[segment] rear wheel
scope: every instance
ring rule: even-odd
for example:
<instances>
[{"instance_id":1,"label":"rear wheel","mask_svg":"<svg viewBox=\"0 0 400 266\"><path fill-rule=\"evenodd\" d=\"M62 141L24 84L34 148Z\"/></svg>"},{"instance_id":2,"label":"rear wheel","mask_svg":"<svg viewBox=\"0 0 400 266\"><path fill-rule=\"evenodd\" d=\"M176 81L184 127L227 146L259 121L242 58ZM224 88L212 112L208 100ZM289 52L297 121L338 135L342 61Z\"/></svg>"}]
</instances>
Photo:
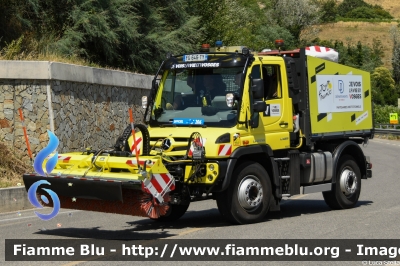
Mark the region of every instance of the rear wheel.
<instances>
[{"instance_id":1,"label":"rear wheel","mask_svg":"<svg viewBox=\"0 0 400 266\"><path fill-rule=\"evenodd\" d=\"M323 196L325 201L330 208L334 209L345 209L354 207L358 201L361 190L361 173L359 168L353 157L347 155L343 155L339 160L337 169L336 174L336 182L333 186L331 191L323 192Z\"/></svg>"},{"instance_id":2,"label":"rear wheel","mask_svg":"<svg viewBox=\"0 0 400 266\"><path fill-rule=\"evenodd\" d=\"M232 177L232 181L227 190L217 195L217 202L218 208L222 216L227 220L233 223L240 224L245 224L259 222L264 218L269 208L272 190L271 187L271 183L268 174L264 168L258 163L247 162L238 166L234 171L234 176Z\"/></svg>"}]
</instances>

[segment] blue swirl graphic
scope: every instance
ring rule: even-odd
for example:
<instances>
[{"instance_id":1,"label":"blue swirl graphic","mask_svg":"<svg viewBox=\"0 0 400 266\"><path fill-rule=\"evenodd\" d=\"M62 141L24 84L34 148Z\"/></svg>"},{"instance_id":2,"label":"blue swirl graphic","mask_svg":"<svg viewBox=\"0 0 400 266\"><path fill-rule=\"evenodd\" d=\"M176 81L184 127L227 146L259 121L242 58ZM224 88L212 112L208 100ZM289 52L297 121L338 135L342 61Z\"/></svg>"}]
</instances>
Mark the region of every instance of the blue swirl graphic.
<instances>
[{"instance_id":1,"label":"blue swirl graphic","mask_svg":"<svg viewBox=\"0 0 400 266\"><path fill-rule=\"evenodd\" d=\"M43 190L47 192L50 196L52 200L53 204L53 211L49 214L42 214L35 211L35 213L40 219L45 220L49 220L55 217L58 213L60 209L60 201L56 193L52 190L43 188ZM32 205L33 205L38 208L43 208L43 207L38 200L36 196L36 193L39 186L43 184L51 185L48 181L44 180L40 180L32 184L28 191L28 198ZM41 198L47 205L49 201L46 196L42 195Z\"/></svg>"},{"instance_id":2,"label":"blue swirl graphic","mask_svg":"<svg viewBox=\"0 0 400 266\"><path fill-rule=\"evenodd\" d=\"M54 151L55 151L58 146L59 142L58 138L54 135L51 131L47 130L49 137L49 141L48 145L39 152L36 157L34 161L34 169L39 175L43 176L47 176L55 167L57 163L58 159L58 155L57 151L51 158L50 157L46 164L46 174L43 170L43 163L47 156L48 156Z\"/></svg>"},{"instance_id":3,"label":"blue swirl graphic","mask_svg":"<svg viewBox=\"0 0 400 266\"><path fill-rule=\"evenodd\" d=\"M41 195L41 200L47 204L49 204L49 200L48 199L45 195Z\"/></svg>"}]
</instances>

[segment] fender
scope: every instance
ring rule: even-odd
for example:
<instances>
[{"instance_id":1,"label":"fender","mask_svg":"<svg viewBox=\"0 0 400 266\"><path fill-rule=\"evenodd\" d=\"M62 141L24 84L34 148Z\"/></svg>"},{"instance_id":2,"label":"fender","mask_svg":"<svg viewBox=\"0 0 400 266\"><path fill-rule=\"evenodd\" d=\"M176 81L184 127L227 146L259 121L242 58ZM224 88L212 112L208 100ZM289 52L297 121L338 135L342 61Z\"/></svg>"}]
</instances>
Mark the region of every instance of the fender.
<instances>
[{"instance_id":1,"label":"fender","mask_svg":"<svg viewBox=\"0 0 400 266\"><path fill-rule=\"evenodd\" d=\"M333 172L332 183L336 183L336 171L338 162L342 154L348 154L352 156L355 160L359 167L361 172L362 177L361 175L362 180L367 178L366 159L362 150L356 142L349 140L342 142L339 146L337 146L333 153Z\"/></svg>"},{"instance_id":2,"label":"fender","mask_svg":"<svg viewBox=\"0 0 400 266\"><path fill-rule=\"evenodd\" d=\"M271 180L276 189L275 191L275 195L277 198L281 198L280 189L280 185L278 168L276 163L274 159L273 151L269 145L253 145L251 146L241 147L235 150L231 155L227 162L227 168L225 176L220 191L223 191L227 189L231 181L233 172L238 161L245 156L251 155L252 156L259 154L263 155L267 158L267 162L261 164L266 168L269 173L272 173ZM270 167L272 169L267 169Z\"/></svg>"}]
</instances>

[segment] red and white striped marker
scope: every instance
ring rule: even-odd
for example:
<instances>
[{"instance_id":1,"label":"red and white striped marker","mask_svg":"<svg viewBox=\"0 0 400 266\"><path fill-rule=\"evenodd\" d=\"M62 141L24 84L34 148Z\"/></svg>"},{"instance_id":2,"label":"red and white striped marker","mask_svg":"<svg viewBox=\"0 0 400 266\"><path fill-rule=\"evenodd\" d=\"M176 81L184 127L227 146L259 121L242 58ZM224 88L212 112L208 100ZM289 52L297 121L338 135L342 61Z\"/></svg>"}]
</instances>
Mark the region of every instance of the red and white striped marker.
<instances>
[{"instance_id":1,"label":"red and white striped marker","mask_svg":"<svg viewBox=\"0 0 400 266\"><path fill-rule=\"evenodd\" d=\"M27 147L29 158L30 156L30 158L31 163L33 158L32 153L30 147L30 145L28 137L26 128L24 119L23 112L21 108L19 108L19 113L22 125L24 135Z\"/></svg>"},{"instance_id":2,"label":"red and white striped marker","mask_svg":"<svg viewBox=\"0 0 400 266\"><path fill-rule=\"evenodd\" d=\"M142 145L142 138L140 137L136 137L136 138L132 145L131 150L132 154L135 155L136 155L136 150L140 156L140 152Z\"/></svg>"},{"instance_id":3,"label":"red and white striped marker","mask_svg":"<svg viewBox=\"0 0 400 266\"><path fill-rule=\"evenodd\" d=\"M173 176L168 173L164 173L162 174L153 174L151 178L150 179L146 178L142 183L142 190L147 193L151 194L154 197L160 202L158 203L163 203L164 201L164 195L169 192L175 189L175 181L173 177Z\"/></svg>"},{"instance_id":4,"label":"red and white striped marker","mask_svg":"<svg viewBox=\"0 0 400 266\"><path fill-rule=\"evenodd\" d=\"M314 52L326 52L331 51L333 50L334 52L334 49L328 48L329 47L313 46L309 46L311 47L306 47L306 50Z\"/></svg>"},{"instance_id":5,"label":"red and white striped marker","mask_svg":"<svg viewBox=\"0 0 400 266\"><path fill-rule=\"evenodd\" d=\"M60 161L60 160L64 162L62 163L68 163L71 158L72 157L62 156L58 156L58 160Z\"/></svg>"},{"instance_id":6,"label":"red and white striped marker","mask_svg":"<svg viewBox=\"0 0 400 266\"><path fill-rule=\"evenodd\" d=\"M218 155L221 156L227 156L231 154L232 152L232 145L230 144L223 144L225 145L221 145L219 146Z\"/></svg>"},{"instance_id":7,"label":"red and white striped marker","mask_svg":"<svg viewBox=\"0 0 400 266\"><path fill-rule=\"evenodd\" d=\"M324 47L318 46L312 46L304 48L306 49L306 55L314 56L315 57L324 59L336 62L338 62L338 58L339 56L338 52L331 48Z\"/></svg>"},{"instance_id":8,"label":"red and white striped marker","mask_svg":"<svg viewBox=\"0 0 400 266\"><path fill-rule=\"evenodd\" d=\"M131 130L133 138L134 145L134 149L137 161L139 161L139 154L137 150L136 139L135 135L134 122L132 108L129 108L129 114L130 118Z\"/></svg>"},{"instance_id":9,"label":"red and white striped marker","mask_svg":"<svg viewBox=\"0 0 400 266\"><path fill-rule=\"evenodd\" d=\"M144 166L145 161L146 162L146 168L151 168L154 164L154 162L150 160L146 160L148 161L142 160L141 162L139 159L139 165ZM132 167L138 167L138 165L137 160L128 160L127 159L126 164Z\"/></svg>"}]
</instances>

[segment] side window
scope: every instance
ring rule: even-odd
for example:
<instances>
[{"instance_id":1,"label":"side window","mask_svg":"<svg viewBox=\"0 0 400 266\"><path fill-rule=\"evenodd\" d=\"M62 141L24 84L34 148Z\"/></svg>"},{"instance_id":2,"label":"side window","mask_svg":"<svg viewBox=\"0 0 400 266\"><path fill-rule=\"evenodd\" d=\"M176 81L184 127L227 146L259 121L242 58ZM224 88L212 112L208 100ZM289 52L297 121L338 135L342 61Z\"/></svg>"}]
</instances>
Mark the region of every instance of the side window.
<instances>
[{"instance_id":1,"label":"side window","mask_svg":"<svg viewBox=\"0 0 400 266\"><path fill-rule=\"evenodd\" d=\"M252 69L251 76L253 79L257 79L261 78L260 67L260 65L255 65Z\"/></svg>"},{"instance_id":2,"label":"side window","mask_svg":"<svg viewBox=\"0 0 400 266\"><path fill-rule=\"evenodd\" d=\"M264 81L264 92L265 98L266 100L280 98L282 97L282 93L280 85L280 77L279 73L280 73L278 65L263 65L262 69L262 73Z\"/></svg>"},{"instance_id":3,"label":"side window","mask_svg":"<svg viewBox=\"0 0 400 266\"><path fill-rule=\"evenodd\" d=\"M175 83L176 78L175 73L174 71L168 71L168 74L165 80L164 85L162 92L162 104L164 105L168 102L173 102L173 94Z\"/></svg>"}]
</instances>

